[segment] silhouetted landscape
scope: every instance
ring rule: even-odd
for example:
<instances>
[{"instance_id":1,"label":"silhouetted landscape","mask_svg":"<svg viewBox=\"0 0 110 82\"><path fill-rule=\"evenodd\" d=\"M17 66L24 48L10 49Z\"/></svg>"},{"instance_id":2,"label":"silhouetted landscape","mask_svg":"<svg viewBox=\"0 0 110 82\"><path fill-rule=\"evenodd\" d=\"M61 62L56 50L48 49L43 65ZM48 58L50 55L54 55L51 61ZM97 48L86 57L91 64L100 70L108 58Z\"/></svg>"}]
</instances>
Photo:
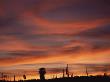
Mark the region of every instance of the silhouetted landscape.
<instances>
[{"instance_id":1,"label":"silhouetted landscape","mask_svg":"<svg viewBox=\"0 0 110 82\"><path fill-rule=\"evenodd\" d=\"M14 74L13 81L10 81L6 79L6 75L3 75L3 73L1 79L3 80L0 80L0 82L43 82L41 81L46 82L64 82L62 81L69 82L90 82L88 81L97 82L101 82L99 81L106 82L110 82L110 75L107 75L107 73L104 73L104 75L99 75L95 76L89 75L87 67L86 68L85 70L86 76L72 76L74 75L69 73L69 70L68 63L66 68L62 70L62 77L58 78L57 76L50 79L45 79L46 69L44 68L40 68L38 72L39 72L39 75L40 79L34 79L26 80L26 75L23 75L24 80L20 80L16 81L16 77Z\"/></svg>"}]
</instances>

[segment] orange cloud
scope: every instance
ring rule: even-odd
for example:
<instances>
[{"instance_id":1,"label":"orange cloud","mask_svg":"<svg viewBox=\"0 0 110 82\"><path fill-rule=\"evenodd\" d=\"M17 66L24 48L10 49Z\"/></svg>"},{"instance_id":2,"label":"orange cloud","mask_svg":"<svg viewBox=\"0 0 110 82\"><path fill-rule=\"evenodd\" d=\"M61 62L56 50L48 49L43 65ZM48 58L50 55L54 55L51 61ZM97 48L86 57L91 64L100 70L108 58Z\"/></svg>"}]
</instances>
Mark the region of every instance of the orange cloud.
<instances>
[{"instance_id":1,"label":"orange cloud","mask_svg":"<svg viewBox=\"0 0 110 82\"><path fill-rule=\"evenodd\" d=\"M23 18L19 19L22 21L23 19L24 24L26 23L27 25L27 23L31 25L32 24L36 26L36 29L32 30L32 33L38 34L39 33L43 33L47 34L52 33L50 34L55 33L64 33L69 34L67 33L74 34L75 34L82 31L95 28L101 26L108 24L109 24L110 21L108 17L108 20L107 18L94 20L84 21L76 21L78 22L74 21L65 21L67 22L63 21L52 21L48 19L46 19L42 17L36 16L32 13L31 13L27 15L27 13L21 16ZM38 27L44 29L44 30L37 32L39 31L36 31Z\"/></svg>"}]
</instances>

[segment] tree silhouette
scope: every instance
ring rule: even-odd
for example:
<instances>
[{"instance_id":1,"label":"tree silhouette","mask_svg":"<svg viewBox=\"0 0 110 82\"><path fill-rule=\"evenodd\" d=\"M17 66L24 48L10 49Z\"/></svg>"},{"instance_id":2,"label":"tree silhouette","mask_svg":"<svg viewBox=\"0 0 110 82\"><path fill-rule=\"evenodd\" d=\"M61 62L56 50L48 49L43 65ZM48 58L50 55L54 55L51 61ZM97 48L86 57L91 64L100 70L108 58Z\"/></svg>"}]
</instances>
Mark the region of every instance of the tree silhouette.
<instances>
[{"instance_id":1,"label":"tree silhouette","mask_svg":"<svg viewBox=\"0 0 110 82\"><path fill-rule=\"evenodd\" d=\"M40 80L45 80L46 69L44 68L40 68L39 71L40 76Z\"/></svg>"},{"instance_id":2,"label":"tree silhouette","mask_svg":"<svg viewBox=\"0 0 110 82\"><path fill-rule=\"evenodd\" d=\"M26 79L26 75L23 75L23 78Z\"/></svg>"}]
</instances>

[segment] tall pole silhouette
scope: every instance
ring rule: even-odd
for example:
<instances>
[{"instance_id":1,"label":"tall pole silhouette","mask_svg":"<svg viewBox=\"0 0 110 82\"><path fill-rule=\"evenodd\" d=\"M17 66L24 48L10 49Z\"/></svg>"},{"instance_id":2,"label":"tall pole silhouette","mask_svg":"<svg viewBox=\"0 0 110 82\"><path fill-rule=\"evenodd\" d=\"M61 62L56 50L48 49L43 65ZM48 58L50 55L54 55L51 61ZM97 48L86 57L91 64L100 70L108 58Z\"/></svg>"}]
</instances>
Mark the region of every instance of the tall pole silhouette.
<instances>
[{"instance_id":1,"label":"tall pole silhouette","mask_svg":"<svg viewBox=\"0 0 110 82\"><path fill-rule=\"evenodd\" d=\"M40 76L40 80L45 80L46 69L44 68L40 68L39 71Z\"/></svg>"},{"instance_id":2,"label":"tall pole silhouette","mask_svg":"<svg viewBox=\"0 0 110 82\"><path fill-rule=\"evenodd\" d=\"M89 73L88 75L88 70L86 66L86 74L88 77Z\"/></svg>"},{"instance_id":3,"label":"tall pole silhouette","mask_svg":"<svg viewBox=\"0 0 110 82\"><path fill-rule=\"evenodd\" d=\"M57 73L56 75L56 80L57 78Z\"/></svg>"},{"instance_id":4,"label":"tall pole silhouette","mask_svg":"<svg viewBox=\"0 0 110 82\"><path fill-rule=\"evenodd\" d=\"M66 72L67 77L69 77L69 72L68 65L67 63Z\"/></svg>"},{"instance_id":5,"label":"tall pole silhouette","mask_svg":"<svg viewBox=\"0 0 110 82\"><path fill-rule=\"evenodd\" d=\"M2 81L3 79L4 74L2 73L1 72Z\"/></svg>"},{"instance_id":6,"label":"tall pole silhouette","mask_svg":"<svg viewBox=\"0 0 110 82\"><path fill-rule=\"evenodd\" d=\"M15 80L16 76L14 74L14 82L15 82Z\"/></svg>"},{"instance_id":7,"label":"tall pole silhouette","mask_svg":"<svg viewBox=\"0 0 110 82\"><path fill-rule=\"evenodd\" d=\"M72 72L71 77L73 77L73 73Z\"/></svg>"},{"instance_id":8,"label":"tall pole silhouette","mask_svg":"<svg viewBox=\"0 0 110 82\"><path fill-rule=\"evenodd\" d=\"M65 70L63 68L63 79L65 76Z\"/></svg>"},{"instance_id":9,"label":"tall pole silhouette","mask_svg":"<svg viewBox=\"0 0 110 82\"><path fill-rule=\"evenodd\" d=\"M54 80L54 76L53 74L53 78Z\"/></svg>"},{"instance_id":10,"label":"tall pole silhouette","mask_svg":"<svg viewBox=\"0 0 110 82\"><path fill-rule=\"evenodd\" d=\"M108 66L105 66L104 71L104 76L107 76L107 68L106 67Z\"/></svg>"}]
</instances>

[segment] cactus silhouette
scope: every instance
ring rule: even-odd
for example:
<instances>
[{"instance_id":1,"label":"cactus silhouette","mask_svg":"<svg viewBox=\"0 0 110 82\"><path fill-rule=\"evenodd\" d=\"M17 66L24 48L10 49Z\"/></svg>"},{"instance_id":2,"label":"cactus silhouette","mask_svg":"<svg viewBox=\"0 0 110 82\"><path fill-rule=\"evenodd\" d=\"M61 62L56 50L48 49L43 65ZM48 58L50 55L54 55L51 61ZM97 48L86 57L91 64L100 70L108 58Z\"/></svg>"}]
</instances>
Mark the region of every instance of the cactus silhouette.
<instances>
[{"instance_id":1,"label":"cactus silhouette","mask_svg":"<svg viewBox=\"0 0 110 82\"><path fill-rule=\"evenodd\" d=\"M66 72L68 78L69 76L69 72L68 65L67 63Z\"/></svg>"},{"instance_id":2,"label":"cactus silhouette","mask_svg":"<svg viewBox=\"0 0 110 82\"><path fill-rule=\"evenodd\" d=\"M40 80L45 80L46 69L44 68L40 68L39 71L40 76Z\"/></svg>"}]
</instances>

